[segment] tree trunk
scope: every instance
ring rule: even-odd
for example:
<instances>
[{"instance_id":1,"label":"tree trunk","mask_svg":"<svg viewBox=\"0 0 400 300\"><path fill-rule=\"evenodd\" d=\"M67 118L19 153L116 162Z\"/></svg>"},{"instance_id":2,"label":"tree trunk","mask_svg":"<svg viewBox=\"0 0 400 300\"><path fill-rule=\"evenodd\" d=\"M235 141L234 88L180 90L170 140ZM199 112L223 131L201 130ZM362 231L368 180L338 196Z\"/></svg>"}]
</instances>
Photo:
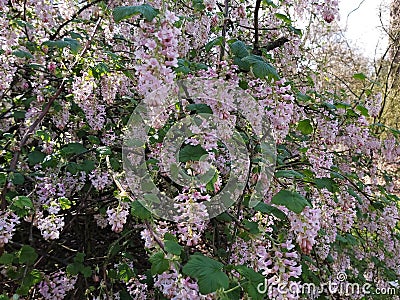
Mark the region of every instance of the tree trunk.
<instances>
[{"instance_id":1,"label":"tree trunk","mask_svg":"<svg viewBox=\"0 0 400 300\"><path fill-rule=\"evenodd\" d=\"M391 2L390 13L390 44L392 45L390 53L390 59L394 62L394 66L396 69L396 75L400 75L398 73L399 68L398 68L400 61L400 50L399 52L400 44L400 0L392 0Z\"/></svg>"},{"instance_id":2,"label":"tree trunk","mask_svg":"<svg viewBox=\"0 0 400 300\"><path fill-rule=\"evenodd\" d=\"M391 0L390 9L389 45L389 53L387 65L388 67L387 72L388 75L384 83L385 87L383 106L379 117L379 121L391 127L398 129L400 128L399 119L400 121L400 111L399 107L400 99L400 0Z\"/></svg>"}]
</instances>

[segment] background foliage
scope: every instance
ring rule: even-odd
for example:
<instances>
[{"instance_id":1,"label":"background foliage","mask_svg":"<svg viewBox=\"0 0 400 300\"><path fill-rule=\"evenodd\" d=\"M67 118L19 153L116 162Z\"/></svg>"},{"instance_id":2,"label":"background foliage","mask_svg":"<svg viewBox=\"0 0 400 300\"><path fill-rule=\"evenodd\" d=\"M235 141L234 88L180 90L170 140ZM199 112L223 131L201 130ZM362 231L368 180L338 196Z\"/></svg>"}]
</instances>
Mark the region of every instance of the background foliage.
<instances>
[{"instance_id":1,"label":"background foliage","mask_svg":"<svg viewBox=\"0 0 400 300\"><path fill-rule=\"evenodd\" d=\"M374 70L343 46L336 33L337 0L228 1L199 0L187 1L60 1L0 1L1 48L0 53L0 170L1 202L0 225L0 273L2 299L199 299L340 299L340 292L322 291L313 295L296 293L288 286L337 282L338 273L347 274L344 283L372 284L371 290L393 287L400 275L399 208L398 187L399 131L380 122L387 91L397 92L397 88L387 84L393 62L383 58L380 67ZM207 222L193 216L193 211L200 211L209 194L218 193L229 175L229 160L221 147L211 145L206 153L215 153L219 174L206 187L178 189L166 178L157 157L167 127L155 126L147 150L147 160L154 182L177 198L178 208L193 221L166 222L151 215L136 199L135 192L128 189L122 166L122 141L128 120L136 106L152 91L175 80L192 76L222 80L247 91L265 110L259 113L271 119L277 142L277 166L271 185L263 201L253 208L249 203L250 187L245 189L239 202L226 212ZM206 171L199 161L203 148L191 146L180 161L197 174ZM218 114L218 108L177 105L175 113L195 113L202 109ZM385 299L383 295L358 293L347 297ZM270 286L264 295L256 289L265 279ZM296 19L309 23L305 30L298 29ZM246 125L238 119L233 124L246 133ZM217 136L201 142L208 146L217 140ZM250 148L256 144L250 137L246 143ZM260 176L255 169L251 182Z\"/></svg>"}]
</instances>

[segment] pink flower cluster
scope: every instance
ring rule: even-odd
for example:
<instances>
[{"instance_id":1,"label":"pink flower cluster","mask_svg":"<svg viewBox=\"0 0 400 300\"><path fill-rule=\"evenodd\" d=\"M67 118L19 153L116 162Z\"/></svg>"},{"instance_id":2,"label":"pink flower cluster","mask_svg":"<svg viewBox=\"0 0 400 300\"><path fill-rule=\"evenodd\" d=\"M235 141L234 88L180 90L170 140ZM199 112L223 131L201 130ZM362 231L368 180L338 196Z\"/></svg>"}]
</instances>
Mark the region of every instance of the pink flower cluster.
<instances>
[{"instance_id":1,"label":"pink flower cluster","mask_svg":"<svg viewBox=\"0 0 400 300\"><path fill-rule=\"evenodd\" d=\"M330 175L330 168L332 167L333 163L333 154L328 152L325 148L325 150L310 148L309 149L306 154L308 158L317 179L318 178L329 177Z\"/></svg>"},{"instance_id":2,"label":"pink flower cluster","mask_svg":"<svg viewBox=\"0 0 400 300\"><path fill-rule=\"evenodd\" d=\"M117 206L119 207L115 208L108 208L107 211L108 222L111 226L113 231L118 233L122 231L123 227L127 220L127 218L129 214L129 207L128 203L122 202Z\"/></svg>"},{"instance_id":3,"label":"pink flower cluster","mask_svg":"<svg viewBox=\"0 0 400 300\"><path fill-rule=\"evenodd\" d=\"M257 254L259 257L259 261L263 275L266 276L269 288L267 292L269 298L278 300L289 299L298 299L299 295L295 291L290 288L290 284L292 281L288 278L299 278L302 272L301 266L298 265L299 256L298 253L291 250L295 247L290 240L281 244L279 248L275 246L267 251L263 251ZM282 293L283 288L287 294Z\"/></svg>"},{"instance_id":4,"label":"pink flower cluster","mask_svg":"<svg viewBox=\"0 0 400 300\"><path fill-rule=\"evenodd\" d=\"M64 221L64 217L55 215L56 214L51 214L45 217L41 211L40 211L36 213L34 225L36 225L39 230L40 230L42 235L44 239L49 240L51 240L58 239L60 235L60 230L64 227L65 223Z\"/></svg>"},{"instance_id":5,"label":"pink flower cluster","mask_svg":"<svg viewBox=\"0 0 400 300\"><path fill-rule=\"evenodd\" d=\"M214 299L212 294L205 296L200 294L199 292L197 283L193 281L190 277L185 277L180 274L175 270L171 271L167 271L159 275L157 275L154 284L154 286L160 290L163 294L163 295L169 299L184 300L193 300Z\"/></svg>"},{"instance_id":6,"label":"pink flower cluster","mask_svg":"<svg viewBox=\"0 0 400 300\"><path fill-rule=\"evenodd\" d=\"M200 241L201 236L207 225L208 214L206 206L201 202L210 200L210 195L203 196L200 192L196 191L191 191L186 193L178 195L174 204L174 206L177 210L179 212L179 216L175 217L175 222L177 222L177 230L179 234L179 239L187 245L190 246L197 245Z\"/></svg>"},{"instance_id":7,"label":"pink flower cluster","mask_svg":"<svg viewBox=\"0 0 400 300\"><path fill-rule=\"evenodd\" d=\"M50 204L55 198L62 197L66 196L66 192L64 183L60 182L57 182L57 178L47 176L45 177L37 177L37 181L36 192L39 202L37 204L40 206L49 206Z\"/></svg>"},{"instance_id":8,"label":"pink flower cluster","mask_svg":"<svg viewBox=\"0 0 400 300\"><path fill-rule=\"evenodd\" d=\"M133 300L146 300L149 295L148 294L148 285L145 283L140 282L146 279L146 275L138 275L136 279L136 277L131 278L126 284L128 294L129 293Z\"/></svg>"},{"instance_id":9,"label":"pink flower cluster","mask_svg":"<svg viewBox=\"0 0 400 300\"><path fill-rule=\"evenodd\" d=\"M93 94L96 86L95 79L86 72L85 72L80 76L75 77L72 88L74 96L75 101L84 112L88 123L95 130L101 130L103 127L106 119L105 110L105 105L99 103L95 94Z\"/></svg>"},{"instance_id":10,"label":"pink flower cluster","mask_svg":"<svg viewBox=\"0 0 400 300\"><path fill-rule=\"evenodd\" d=\"M19 217L16 215L11 211L7 210L8 211L1 211L0 214L0 248L3 248L5 244L9 242L12 238L13 234L14 233L16 229L16 225L20 223Z\"/></svg>"},{"instance_id":11,"label":"pink flower cluster","mask_svg":"<svg viewBox=\"0 0 400 300\"><path fill-rule=\"evenodd\" d=\"M105 172L102 172L97 169L95 169L89 174L89 178L94 187L99 191L104 189L112 183L109 173Z\"/></svg>"},{"instance_id":12,"label":"pink flower cluster","mask_svg":"<svg viewBox=\"0 0 400 300\"><path fill-rule=\"evenodd\" d=\"M67 276L64 271L59 271L51 275L45 275L44 280L40 282L38 286L40 294L47 300L61 300L65 298L68 292L74 289L77 278L76 276L70 277Z\"/></svg>"},{"instance_id":13,"label":"pink flower cluster","mask_svg":"<svg viewBox=\"0 0 400 300\"><path fill-rule=\"evenodd\" d=\"M153 23L141 21L139 30L137 28L137 34L133 36L135 48L135 56L137 60L135 67L138 78L137 86L140 92L145 95L155 90L160 87L162 83L171 84L176 77L171 68L177 66L177 62L178 52L177 53L178 38L181 32L179 28L176 27L172 24L178 19L173 12L167 10L161 22L160 28L157 32L155 21L151 22Z\"/></svg>"},{"instance_id":14,"label":"pink flower cluster","mask_svg":"<svg viewBox=\"0 0 400 300\"><path fill-rule=\"evenodd\" d=\"M266 114L274 130L275 138L278 143L282 143L289 131L290 124L291 124L295 121L294 116L294 98L291 94L291 86L286 83L285 79L280 79L282 80L276 81L274 86L270 86L258 80L251 81L249 85L254 96L261 98L259 101L260 105L266 109Z\"/></svg>"},{"instance_id":15,"label":"pink flower cluster","mask_svg":"<svg viewBox=\"0 0 400 300\"><path fill-rule=\"evenodd\" d=\"M321 212L320 208L311 208L307 206L302 212L301 214L297 214L291 213L290 216L291 228L293 232L296 236L296 240L300 247L303 252L309 255L315 243L318 236L318 232L321 226L320 225Z\"/></svg>"}]
</instances>

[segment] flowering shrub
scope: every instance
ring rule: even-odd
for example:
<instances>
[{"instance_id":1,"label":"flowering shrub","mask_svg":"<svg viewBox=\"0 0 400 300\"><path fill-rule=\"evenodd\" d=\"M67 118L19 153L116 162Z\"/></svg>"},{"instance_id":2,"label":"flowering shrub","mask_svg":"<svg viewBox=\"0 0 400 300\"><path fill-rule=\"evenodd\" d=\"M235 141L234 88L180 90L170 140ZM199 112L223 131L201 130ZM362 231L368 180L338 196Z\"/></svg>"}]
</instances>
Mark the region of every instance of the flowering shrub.
<instances>
[{"instance_id":1,"label":"flowering shrub","mask_svg":"<svg viewBox=\"0 0 400 300\"><path fill-rule=\"evenodd\" d=\"M330 75L313 68L310 41L296 25L295 19L310 15L311 26L327 26L337 18L338 2L331 0L268 0L219 2L211 0L174 1L80 1L72 0L0 1L1 46L0 51L0 184L1 188L0 243L1 299L325 299L382 297L372 291L394 287L400 275L399 188L397 162L400 156L399 132L376 122L382 99L377 90L364 91L359 98L350 95L345 87L319 82L317 78ZM142 150L146 176L161 193L173 199L168 219L154 213L141 192L146 182L133 176L123 164L141 165L129 151L122 156L123 150L135 146L124 143L125 136L134 138L143 133L130 122L131 114L144 103L148 109L147 142L137 147ZM228 198L222 213L214 217L209 210L213 197L220 195L238 169L246 167L235 188L241 187L237 199ZM185 131L178 122L188 115L193 118L176 156L168 154L169 131ZM317 289L310 294L300 287L327 283L370 285L371 289L347 294L341 290ZM257 124L264 127L265 119L272 128L275 143L269 161L263 160L264 142L257 134ZM248 155L247 159L235 159L226 142L229 138L236 139ZM225 101L217 103L207 96L216 82L223 83L228 87L219 96ZM232 94L238 90L246 92L251 98L235 100L239 109L233 110ZM170 106L168 90L173 89L182 96ZM258 182L262 182L262 197L252 201ZM204 114L216 116L215 128L207 124ZM196 82L205 82L205 93L198 92ZM180 185L170 176L179 174L185 181ZM202 184L194 184L194 177L209 178ZM178 79L194 83L187 86L175 85ZM269 162L275 163L273 173L263 167ZM356 79L367 81L365 74L356 74ZM154 204L160 199L147 192Z\"/></svg>"}]
</instances>

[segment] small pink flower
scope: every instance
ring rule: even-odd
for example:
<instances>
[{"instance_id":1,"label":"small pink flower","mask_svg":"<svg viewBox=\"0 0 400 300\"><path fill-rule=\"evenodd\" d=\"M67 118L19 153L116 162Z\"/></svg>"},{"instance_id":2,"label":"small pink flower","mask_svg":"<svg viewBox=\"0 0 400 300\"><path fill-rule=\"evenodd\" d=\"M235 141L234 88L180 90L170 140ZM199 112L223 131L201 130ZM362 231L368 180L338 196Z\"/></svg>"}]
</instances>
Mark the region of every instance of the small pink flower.
<instances>
[{"instance_id":1,"label":"small pink flower","mask_svg":"<svg viewBox=\"0 0 400 300\"><path fill-rule=\"evenodd\" d=\"M56 64L54 62L50 62L52 63L49 63L48 67L47 67L50 72L53 73L54 73L54 72L56 69Z\"/></svg>"}]
</instances>

